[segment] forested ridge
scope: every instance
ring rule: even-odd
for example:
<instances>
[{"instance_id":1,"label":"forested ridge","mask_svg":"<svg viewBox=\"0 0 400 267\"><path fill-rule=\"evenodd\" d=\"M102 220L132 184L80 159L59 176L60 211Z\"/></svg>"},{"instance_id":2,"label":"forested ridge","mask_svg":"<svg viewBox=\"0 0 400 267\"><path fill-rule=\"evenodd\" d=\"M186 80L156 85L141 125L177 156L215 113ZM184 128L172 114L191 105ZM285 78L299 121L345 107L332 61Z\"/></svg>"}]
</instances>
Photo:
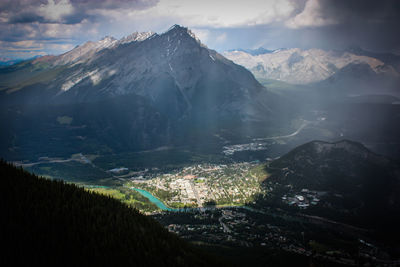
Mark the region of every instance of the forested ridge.
<instances>
[{"instance_id":1,"label":"forested ridge","mask_svg":"<svg viewBox=\"0 0 400 267\"><path fill-rule=\"evenodd\" d=\"M118 266L123 264L127 266L206 266L214 265L214 261L209 257L165 229L156 221L144 215L113 198L88 191L73 184L67 184L62 181L51 180L38 177L1 160L0 164L1 190L0 199L2 214L1 240L3 247L1 251L1 265L34 264L59 266L69 264L73 266L92 265L96 264Z\"/></svg>"}]
</instances>

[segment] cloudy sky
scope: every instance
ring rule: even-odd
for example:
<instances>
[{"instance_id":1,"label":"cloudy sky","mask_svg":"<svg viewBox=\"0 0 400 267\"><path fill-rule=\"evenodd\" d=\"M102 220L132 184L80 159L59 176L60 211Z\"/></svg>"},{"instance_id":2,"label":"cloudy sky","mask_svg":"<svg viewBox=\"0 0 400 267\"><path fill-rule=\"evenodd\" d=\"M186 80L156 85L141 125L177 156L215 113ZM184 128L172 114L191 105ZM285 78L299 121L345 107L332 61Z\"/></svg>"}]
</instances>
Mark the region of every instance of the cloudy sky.
<instances>
[{"instance_id":1,"label":"cloudy sky","mask_svg":"<svg viewBox=\"0 0 400 267\"><path fill-rule=\"evenodd\" d=\"M221 51L237 48L253 48L264 47L270 49L286 47L341 49L358 46L368 50L400 53L400 36L399 32L400 18L400 1L394 0L200 0L30 0L0 0L0 58L28 58L36 55L57 54L70 50L75 46L89 40L96 41L107 35L119 38L136 31L154 31L161 34L174 24L179 24L190 28L208 47Z\"/></svg>"}]
</instances>

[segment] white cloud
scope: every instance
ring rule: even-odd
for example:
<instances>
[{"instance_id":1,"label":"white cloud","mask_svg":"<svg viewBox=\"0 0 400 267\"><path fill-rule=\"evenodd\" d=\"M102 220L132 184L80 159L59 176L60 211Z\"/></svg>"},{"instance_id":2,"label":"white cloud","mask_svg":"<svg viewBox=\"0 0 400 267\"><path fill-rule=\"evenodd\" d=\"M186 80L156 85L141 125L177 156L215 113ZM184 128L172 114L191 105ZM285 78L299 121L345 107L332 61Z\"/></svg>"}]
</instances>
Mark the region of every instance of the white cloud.
<instances>
[{"instance_id":1,"label":"white cloud","mask_svg":"<svg viewBox=\"0 0 400 267\"><path fill-rule=\"evenodd\" d=\"M322 8L319 0L308 0L303 11L287 21L286 24L287 27L295 29L306 27L317 27L331 25L339 23L335 19L328 17L322 12Z\"/></svg>"},{"instance_id":2,"label":"white cloud","mask_svg":"<svg viewBox=\"0 0 400 267\"><path fill-rule=\"evenodd\" d=\"M60 21L64 16L72 14L74 12L74 8L69 1L70 0L62 0L57 3L54 2L54 0L48 0L48 1L47 5L43 4L38 8L38 13L45 18L52 21Z\"/></svg>"},{"instance_id":3,"label":"white cloud","mask_svg":"<svg viewBox=\"0 0 400 267\"><path fill-rule=\"evenodd\" d=\"M77 24L60 24L56 23L38 24L38 28L40 33L42 37L47 38L57 39L64 38L74 38L78 37L84 32L86 37L93 38L97 33L97 25L86 21L82 21L81 23Z\"/></svg>"},{"instance_id":4,"label":"white cloud","mask_svg":"<svg viewBox=\"0 0 400 267\"><path fill-rule=\"evenodd\" d=\"M55 51L66 52L74 48L76 46L72 44L47 44L46 47L48 50Z\"/></svg>"},{"instance_id":5,"label":"white cloud","mask_svg":"<svg viewBox=\"0 0 400 267\"><path fill-rule=\"evenodd\" d=\"M29 49L30 50L39 50L43 49L43 44L32 40L25 40L27 41L8 42L4 41L0 41L0 46L2 49L6 49L10 51L24 51Z\"/></svg>"},{"instance_id":6,"label":"white cloud","mask_svg":"<svg viewBox=\"0 0 400 267\"><path fill-rule=\"evenodd\" d=\"M221 0L217 1L211 0L196 1L192 0L160 0L160 2L155 6L146 10L134 11L131 14L132 18L149 17L166 18L171 17L183 24L190 27L210 27L215 28L252 26L256 25L265 24L281 21L288 19L295 9L295 3L290 0L250 0L246 2L235 0Z\"/></svg>"},{"instance_id":7,"label":"white cloud","mask_svg":"<svg viewBox=\"0 0 400 267\"><path fill-rule=\"evenodd\" d=\"M202 43L206 43L208 40L210 33L210 31L205 29L200 29L194 28L190 30L195 34L197 38L199 38Z\"/></svg>"}]
</instances>

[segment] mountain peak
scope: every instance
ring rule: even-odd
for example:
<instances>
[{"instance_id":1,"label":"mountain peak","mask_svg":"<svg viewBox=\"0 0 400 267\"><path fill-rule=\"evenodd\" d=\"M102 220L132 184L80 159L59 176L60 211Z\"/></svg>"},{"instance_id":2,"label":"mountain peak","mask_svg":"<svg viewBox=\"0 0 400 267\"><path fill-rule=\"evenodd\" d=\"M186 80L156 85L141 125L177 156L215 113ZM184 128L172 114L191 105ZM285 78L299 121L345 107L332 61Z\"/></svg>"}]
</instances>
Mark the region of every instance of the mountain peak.
<instances>
[{"instance_id":1,"label":"mountain peak","mask_svg":"<svg viewBox=\"0 0 400 267\"><path fill-rule=\"evenodd\" d=\"M175 37L177 35L187 35L196 41L200 46L205 47L207 47L201 41L189 28L181 26L181 25L176 24L172 26L162 35L168 35L168 36L172 35L172 37Z\"/></svg>"},{"instance_id":2,"label":"mountain peak","mask_svg":"<svg viewBox=\"0 0 400 267\"><path fill-rule=\"evenodd\" d=\"M366 51L359 46L349 46L345 51L353 54L360 55L364 55Z\"/></svg>"},{"instance_id":3,"label":"mountain peak","mask_svg":"<svg viewBox=\"0 0 400 267\"><path fill-rule=\"evenodd\" d=\"M367 149L363 144L356 142L348 140L342 140L334 142L328 142L315 140L299 146L277 160L274 164L289 164L289 162L293 162L293 164L297 164L303 161L307 161L309 165L315 165L322 164L321 162L330 160L334 159L340 161L345 161L345 157L351 157L358 160L360 159L364 160L368 159L383 162L385 161L379 156Z\"/></svg>"},{"instance_id":4,"label":"mountain peak","mask_svg":"<svg viewBox=\"0 0 400 267\"><path fill-rule=\"evenodd\" d=\"M184 34L188 34L192 37L196 39L193 33L187 28L177 24L176 24L172 26L171 26L167 31L162 34L165 35L169 35Z\"/></svg>"},{"instance_id":5,"label":"mountain peak","mask_svg":"<svg viewBox=\"0 0 400 267\"><path fill-rule=\"evenodd\" d=\"M115 41L116 39L114 37L110 36L106 36L104 37L99 41Z\"/></svg>"},{"instance_id":6,"label":"mountain peak","mask_svg":"<svg viewBox=\"0 0 400 267\"><path fill-rule=\"evenodd\" d=\"M360 143L344 139L336 142L313 141L309 144L312 144L316 152L320 153L323 152L329 152L334 149L342 149L347 151L348 152L358 153L360 154L365 153L369 153L369 151L365 146Z\"/></svg>"},{"instance_id":7,"label":"mountain peak","mask_svg":"<svg viewBox=\"0 0 400 267\"><path fill-rule=\"evenodd\" d=\"M97 48L101 49L102 48L106 48L111 46L118 40L111 36L106 36L97 42L95 42L97 46Z\"/></svg>"},{"instance_id":8,"label":"mountain peak","mask_svg":"<svg viewBox=\"0 0 400 267\"><path fill-rule=\"evenodd\" d=\"M174 25L170 27L167 31L167 32L175 30L185 30L185 32L188 28L182 26L177 24L174 24Z\"/></svg>"}]
</instances>

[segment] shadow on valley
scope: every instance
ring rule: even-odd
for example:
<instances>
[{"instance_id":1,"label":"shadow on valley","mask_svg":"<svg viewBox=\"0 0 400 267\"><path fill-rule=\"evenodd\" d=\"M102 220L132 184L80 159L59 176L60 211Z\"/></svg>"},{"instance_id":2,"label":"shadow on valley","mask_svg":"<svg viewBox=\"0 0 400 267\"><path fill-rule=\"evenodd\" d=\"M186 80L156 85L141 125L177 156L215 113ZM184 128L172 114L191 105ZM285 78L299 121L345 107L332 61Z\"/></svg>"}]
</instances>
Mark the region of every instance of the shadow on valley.
<instances>
[{"instance_id":1,"label":"shadow on valley","mask_svg":"<svg viewBox=\"0 0 400 267\"><path fill-rule=\"evenodd\" d=\"M372 152L359 143L344 140L334 143L315 141L300 146L278 159L267 162L264 168L268 176L263 182L264 192L255 197L255 202L248 204L256 209L264 210L266 214L281 218L280 227L289 231L301 232L305 250L317 252L336 251L344 251L351 254L358 264L368 261L368 257L372 256L390 264L390 259L398 259L400 255L398 228L400 221L400 181L399 177L400 166L398 162ZM360 247L365 247L365 241L375 252L366 257L360 256Z\"/></svg>"},{"instance_id":2,"label":"shadow on valley","mask_svg":"<svg viewBox=\"0 0 400 267\"><path fill-rule=\"evenodd\" d=\"M2 186L1 201L1 208L4 216L1 232L3 246L1 260L4 265L37 264L46 266L63 265L122 265L145 266L211 266L222 263L170 233L155 221L113 198L89 192L72 184L67 184L61 181L53 181L35 176L2 161L0 161L0 170Z\"/></svg>"}]
</instances>

